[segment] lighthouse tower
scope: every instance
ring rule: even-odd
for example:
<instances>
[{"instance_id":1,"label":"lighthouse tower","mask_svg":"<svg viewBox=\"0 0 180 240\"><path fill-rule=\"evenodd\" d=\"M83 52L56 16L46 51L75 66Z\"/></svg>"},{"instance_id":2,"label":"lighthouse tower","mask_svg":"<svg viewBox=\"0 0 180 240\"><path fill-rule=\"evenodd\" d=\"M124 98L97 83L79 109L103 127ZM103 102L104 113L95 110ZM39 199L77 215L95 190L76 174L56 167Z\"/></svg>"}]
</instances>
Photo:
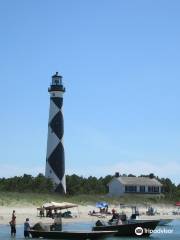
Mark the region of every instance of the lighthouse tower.
<instances>
[{"instance_id":1,"label":"lighthouse tower","mask_svg":"<svg viewBox=\"0 0 180 240\"><path fill-rule=\"evenodd\" d=\"M50 106L49 113L48 132L47 149L46 164L46 170L45 175L46 177L51 179L54 185L54 187L55 191L64 194L66 193L65 170L65 164L64 149L63 142L64 128L62 108L63 104L63 95L65 91L65 89L62 82L62 76L58 75L57 71L56 74L52 76L52 82L48 90L48 91L50 95Z\"/></svg>"}]
</instances>

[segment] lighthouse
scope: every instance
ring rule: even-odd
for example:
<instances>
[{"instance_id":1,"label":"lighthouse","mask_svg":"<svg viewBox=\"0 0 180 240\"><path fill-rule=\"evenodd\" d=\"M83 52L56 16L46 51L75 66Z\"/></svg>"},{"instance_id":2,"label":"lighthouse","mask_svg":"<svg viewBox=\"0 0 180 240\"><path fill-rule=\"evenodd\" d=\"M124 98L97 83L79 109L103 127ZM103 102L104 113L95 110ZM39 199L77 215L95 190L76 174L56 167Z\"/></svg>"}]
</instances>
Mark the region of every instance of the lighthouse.
<instances>
[{"instance_id":1,"label":"lighthouse","mask_svg":"<svg viewBox=\"0 0 180 240\"><path fill-rule=\"evenodd\" d=\"M49 119L48 124L48 132L47 147L46 164L46 168L45 175L46 177L51 179L54 185L54 191L63 194L67 193L66 192L65 169L65 160L63 140L64 130L64 124L62 108L63 106L63 95L65 91L62 80L62 76L60 76L57 71L56 74L52 76L52 82L48 90L50 97Z\"/></svg>"}]
</instances>

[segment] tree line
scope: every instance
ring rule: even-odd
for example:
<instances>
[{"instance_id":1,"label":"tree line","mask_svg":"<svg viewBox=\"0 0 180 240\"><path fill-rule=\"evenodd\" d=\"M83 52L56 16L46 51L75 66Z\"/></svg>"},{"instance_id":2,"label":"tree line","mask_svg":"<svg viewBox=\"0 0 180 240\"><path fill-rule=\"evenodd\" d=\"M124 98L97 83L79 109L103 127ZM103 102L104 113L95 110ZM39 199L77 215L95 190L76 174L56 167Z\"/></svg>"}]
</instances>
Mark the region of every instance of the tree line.
<instances>
[{"instance_id":1,"label":"tree line","mask_svg":"<svg viewBox=\"0 0 180 240\"><path fill-rule=\"evenodd\" d=\"M33 192L48 193L52 191L53 189L53 184L51 180L46 178L45 178L43 174L39 174L35 177L32 176L27 174L22 175L24 176L16 176L9 178L0 178L0 191L18 192Z\"/></svg>"},{"instance_id":2,"label":"tree line","mask_svg":"<svg viewBox=\"0 0 180 240\"><path fill-rule=\"evenodd\" d=\"M9 178L0 178L0 191L19 192L31 192L48 193L53 192L53 184L51 180L46 178L43 174L39 174L35 177L27 174L22 175L24 176L17 176ZM66 179L67 193L68 195L89 194L100 194L104 195L108 193L108 184L114 176L110 175L103 177L98 178L93 176L85 177L74 174L72 175L66 175ZM145 177L155 178L159 180L163 185L164 191L165 196L170 199L180 198L180 184L176 185L168 178L160 178L151 173L152 174L146 175L139 175ZM135 177L135 175L131 174L128 175L124 174L120 176L128 176Z\"/></svg>"}]
</instances>

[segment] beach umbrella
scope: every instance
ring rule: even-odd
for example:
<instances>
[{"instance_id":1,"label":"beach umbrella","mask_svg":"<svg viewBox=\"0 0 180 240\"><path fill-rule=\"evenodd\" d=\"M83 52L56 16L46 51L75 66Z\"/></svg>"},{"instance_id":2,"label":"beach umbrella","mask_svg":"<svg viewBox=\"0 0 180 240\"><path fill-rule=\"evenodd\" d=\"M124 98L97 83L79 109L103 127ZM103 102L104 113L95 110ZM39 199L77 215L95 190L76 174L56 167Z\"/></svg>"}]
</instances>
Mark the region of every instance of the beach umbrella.
<instances>
[{"instance_id":1,"label":"beach umbrella","mask_svg":"<svg viewBox=\"0 0 180 240\"><path fill-rule=\"evenodd\" d=\"M104 202L97 202L96 205L96 207L102 209L103 208L107 208L108 207L108 203Z\"/></svg>"}]
</instances>

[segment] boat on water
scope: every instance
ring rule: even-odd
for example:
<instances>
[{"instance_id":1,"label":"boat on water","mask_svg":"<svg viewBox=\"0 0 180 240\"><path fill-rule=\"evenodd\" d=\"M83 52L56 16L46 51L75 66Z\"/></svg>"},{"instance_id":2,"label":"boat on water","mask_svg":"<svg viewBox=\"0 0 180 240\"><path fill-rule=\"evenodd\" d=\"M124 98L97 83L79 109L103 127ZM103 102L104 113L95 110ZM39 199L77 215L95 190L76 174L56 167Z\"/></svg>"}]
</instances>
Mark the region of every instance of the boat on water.
<instances>
[{"instance_id":1,"label":"boat on water","mask_svg":"<svg viewBox=\"0 0 180 240\"><path fill-rule=\"evenodd\" d=\"M116 232L115 230L96 231L90 230L83 230L85 231L79 230L73 230L65 231L62 229L62 225L61 218L58 217L54 222L53 224L45 224L41 222L36 223L31 229L30 231L29 231L32 237L32 238L36 238L55 239L63 239L74 240L79 239L77 240L83 239L81 240L90 239L96 239L113 236Z\"/></svg>"},{"instance_id":2,"label":"boat on water","mask_svg":"<svg viewBox=\"0 0 180 240\"><path fill-rule=\"evenodd\" d=\"M165 226L172 222L174 220L172 219L158 219L159 223L158 222L158 226ZM127 222L132 223L137 223L148 222L151 220L145 219L131 219Z\"/></svg>"},{"instance_id":3,"label":"boat on water","mask_svg":"<svg viewBox=\"0 0 180 240\"><path fill-rule=\"evenodd\" d=\"M151 221L147 221L136 223L138 222L133 223L117 224L110 224L106 225L104 224L97 226L93 227L92 231L117 231L117 232L113 234L116 236L129 236L133 237L141 236L145 237L149 236L156 227L158 225L159 221L155 220Z\"/></svg>"},{"instance_id":4,"label":"boat on water","mask_svg":"<svg viewBox=\"0 0 180 240\"><path fill-rule=\"evenodd\" d=\"M150 219L147 219L139 218L139 215L133 214L132 214L130 218L129 220L128 218L128 222L131 223L137 223L146 222L150 221ZM173 220L174 219L168 218L161 218L157 219L159 218L153 219L151 217L151 220L158 220L159 221L158 226L165 226L172 222Z\"/></svg>"},{"instance_id":5,"label":"boat on water","mask_svg":"<svg viewBox=\"0 0 180 240\"><path fill-rule=\"evenodd\" d=\"M132 223L127 220L127 218L126 214L121 214L121 215L114 212L114 213L111 219L106 223L102 221L98 220L95 225L96 226L93 226L91 231L87 230L88 231L63 231L62 226L62 220L60 216L56 215L54 219L54 223L50 225L44 224L41 222L36 223L30 231L32 238L36 238L57 239L74 239L72 240L79 239L98 239L111 236L129 236L131 237L136 236L134 237L141 236L149 236L156 227L158 225L159 221L154 220L152 221L148 221L138 222Z\"/></svg>"},{"instance_id":6,"label":"boat on water","mask_svg":"<svg viewBox=\"0 0 180 240\"><path fill-rule=\"evenodd\" d=\"M99 239L112 236L117 232L113 230L109 231L44 231L34 230L30 230L30 235L31 233L32 238L37 238L54 239L60 239L77 240L94 239Z\"/></svg>"},{"instance_id":7,"label":"boat on water","mask_svg":"<svg viewBox=\"0 0 180 240\"><path fill-rule=\"evenodd\" d=\"M132 214L131 216L128 220L129 223L137 223L146 222L150 221L150 219L147 219L139 218L140 216L139 211L137 211L137 207L136 206L132 206ZM159 218L152 219L151 217L151 220L158 220L159 221L158 226L165 226L172 222L173 220L174 219L166 218L161 218L157 219ZM153 216L156 214L150 214L150 213L154 213L154 209L151 207L149 207L149 214L148 215Z\"/></svg>"}]
</instances>

